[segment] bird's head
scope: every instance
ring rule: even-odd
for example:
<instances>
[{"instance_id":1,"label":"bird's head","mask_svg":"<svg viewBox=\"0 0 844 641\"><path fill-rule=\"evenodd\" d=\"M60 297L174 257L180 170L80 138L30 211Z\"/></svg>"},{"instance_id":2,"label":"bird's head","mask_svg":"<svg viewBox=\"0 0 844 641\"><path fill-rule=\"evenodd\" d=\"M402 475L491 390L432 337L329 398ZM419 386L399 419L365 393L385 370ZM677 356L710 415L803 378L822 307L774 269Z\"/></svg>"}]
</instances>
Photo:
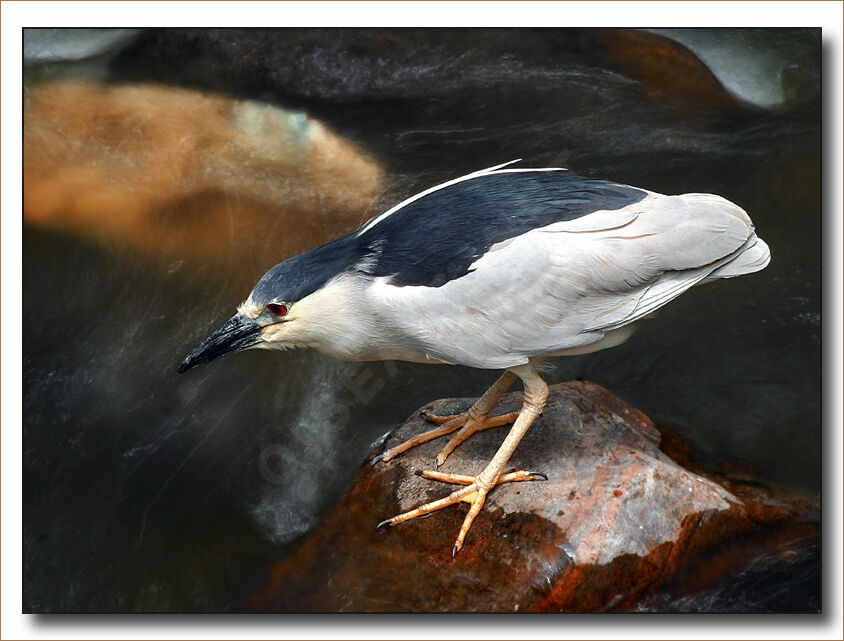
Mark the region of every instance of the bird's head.
<instances>
[{"instance_id":1,"label":"bird's head","mask_svg":"<svg viewBox=\"0 0 844 641\"><path fill-rule=\"evenodd\" d=\"M264 348L284 348L296 346L285 341L285 334L289 333L290 324L295 323L295 316L292 312L292 304L284 301L272 301L262 305L253 304L251 299L239 306L237 313L207 337L184 358L176 372L181 373L230 353L247 349Z\"/></svg>"},{"instance_id":2,"label":"bird's head","mask_svg":"<svg viewBox=\"0 0 844 641\"><path fill-rule=\"evenodd\" d=\"M207 363L227 354L248 349L285 349L309 345L307 327L314 325L315 308L313 290L320 288L312 282L303 281L300 277L296 259L291 259L275 267L264 275L247 298L237 309L237 313L202 341L179 365L177 372L182 373L197 366Z\"/></svg>"}]
</instances>

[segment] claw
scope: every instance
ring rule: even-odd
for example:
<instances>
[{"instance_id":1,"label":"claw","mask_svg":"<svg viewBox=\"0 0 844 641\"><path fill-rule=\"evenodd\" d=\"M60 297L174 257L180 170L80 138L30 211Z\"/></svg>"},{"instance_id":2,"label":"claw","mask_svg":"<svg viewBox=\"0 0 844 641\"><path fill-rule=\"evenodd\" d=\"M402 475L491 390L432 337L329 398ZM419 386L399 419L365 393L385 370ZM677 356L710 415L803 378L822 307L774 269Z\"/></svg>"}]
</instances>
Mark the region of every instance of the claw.
<instances>
[{"instance_id":1,"label":"claw","mask_svg":"<svg viewBox=\"0 0 844 641\"><path fill-rule=\"evenodd\" d=\"M536 478L532 480L537 480L542 479L540 480L547 481L549 477L545 474L541 472L535 471L530 471L527 473L535 477L539 477L538 479Z\"/></svg>"},{"instance_id":2,"label":"claw","mask_svg":"<svg viewBox=\"0 0 844 641\"><path fill-rule=\"evenodd\" d=\"M467 501L471 503L452 549L452 560L462 548L465 537L483 506L488 493L494 486L511 481L548 480L548 476L538 471L527 472L521 471L502 474L514 450L527 430L541 412L548 396L548 388L529 363L516 372L507 370L499 379L468 411L456 416L436 417L421 409L420 414L432 422L441 422L440 427L416 436L386 451L373 461L387 460L415 446L457 431L438 457L436 463L438 469L452 450L476 432L489 428L513 423L504 441L480 475L472 477L461 475L413 469L415 475L465 486L452 492L448 496L430 502L381 522L377 526L378 530L394 526L415 518L424 516L462 501ZM489 418L489 412L517 377L522 377L525 386L524 399L521 411Z\"/></svg>"},{"instance_id":3,"label":"claw","mask_svg":"<svg viewBox=\"0 0 844 641\"><path fill-rule=\"evenodd\" d=\"M382 452L374 457L371 462L371 465L374 465L378 463L383 459L384 453L385 452Z\"/></svg>"}]
</instances>

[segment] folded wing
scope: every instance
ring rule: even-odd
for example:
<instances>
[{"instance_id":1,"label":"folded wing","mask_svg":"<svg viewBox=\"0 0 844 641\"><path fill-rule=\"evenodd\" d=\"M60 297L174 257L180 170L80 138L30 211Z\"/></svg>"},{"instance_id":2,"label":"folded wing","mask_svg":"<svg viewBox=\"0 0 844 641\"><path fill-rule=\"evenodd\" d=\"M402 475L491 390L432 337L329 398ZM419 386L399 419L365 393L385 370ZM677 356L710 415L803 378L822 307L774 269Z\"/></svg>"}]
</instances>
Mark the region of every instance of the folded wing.
<instances>
[{"instance_id":1,"label":"folded wing","mask_svg":"<svg viewBox=\"0 0 844 641\"><path fill-rule=\"evenodd\" d=\"M762 269L770 259L766 244L756 237L751 220L740 207L718 196L703 193L672 196L649 194L647 198L620 209L601 211L534 229L493 246L471 266L469 273L440 287L391 287L386 281L374 290L387 301L397 301L396 309L417 309L418 316L403 314L392 319L416 346L434 359L478 367L509 367L525 362L532 356L556 354L598 343L611 331L628 326L666 304L691 287L706 280L736 276Z\"/></svg>"}]
</instances>

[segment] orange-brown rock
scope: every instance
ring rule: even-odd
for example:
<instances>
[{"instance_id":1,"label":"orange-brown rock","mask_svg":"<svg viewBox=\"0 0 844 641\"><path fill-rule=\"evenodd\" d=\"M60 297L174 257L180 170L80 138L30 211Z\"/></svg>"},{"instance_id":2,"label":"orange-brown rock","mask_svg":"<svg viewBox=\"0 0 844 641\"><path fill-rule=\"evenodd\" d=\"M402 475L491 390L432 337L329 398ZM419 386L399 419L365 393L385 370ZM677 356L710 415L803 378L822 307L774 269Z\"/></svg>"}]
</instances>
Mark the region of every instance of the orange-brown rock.
<instances>
[{"instance_id":1,"label":"orange-brown rock","mask_svg":"<svg viewBox=\"0 0 844 641\"><path fill-rule=\"evenodd\" d=\"M547 406L512 457L510 468L543 471L549 480L506 484L492 491L455 561L450 548L469 505L461 504L379 533L374 526L383 519L448 493L448 486L426 480L413 472L431 468L441 440L422 445L386 463L365 463L350 492L315 531L273 570L268 586L252 601L258 611L593 611L622 610L707 549L754 531L762 524L802 523L816 537L812 506L734 482L722 484L684 467L660 449L660 440L669 441L671 455L684 462L685 450L677 438L664 439L652 421L599 386L582 381L553 385ZM477 433L450 456L441 471L478 474L499 445L508 427ZM383 447L390 447L430 427L417 413L391 434ZM452 399L432 403L424 408L441 415L467 409L472 399ZM501 413L518 408L521 394L511 393L497 407Z\"/></svg>"},{"instance_id":2,"label":"orange-brown rock","mask_svg":"<svg viewBox=\"0 0 844 641\"><path fill-rule=\"evenodd\" d=\"M737 108L739 104L712 72L697 56L682 44L661 35L635 29L602 29L594 36L603 46L596 49L600 57L608 64L641 83L646 90L668 100L697 107L710 108Z\"/></svg>"},{"instance_id":3,"label":"orange-brown rock","mask_svg":"<svg viewBox=\"0 0 844 641\"><path fill-rule=\"evenodd\" d=\"M245 270L249 283L270 265L351 230L377 211L382 175L377 165L352 144L301 112L286 111L270 105L189 90L147 84L112 86L89 82L66 81L34 86L26 92L24 109L24 222L81 234L112 244L134 248L172 268L184 260L225 268L227 277Z\"/></svg>"}]
</instances>

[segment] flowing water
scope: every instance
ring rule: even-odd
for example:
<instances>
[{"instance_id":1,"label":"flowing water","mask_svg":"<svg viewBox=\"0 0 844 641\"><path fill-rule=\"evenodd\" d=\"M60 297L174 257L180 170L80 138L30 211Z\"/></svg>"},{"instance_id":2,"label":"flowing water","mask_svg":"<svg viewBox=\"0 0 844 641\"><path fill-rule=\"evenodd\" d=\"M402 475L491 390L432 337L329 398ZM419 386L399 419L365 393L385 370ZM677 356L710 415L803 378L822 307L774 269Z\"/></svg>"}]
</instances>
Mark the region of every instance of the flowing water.
<instances>
[{"instance_id":1,"label":"flowing water","mask_svg":"<svg viewBox=\"0 0 844 641\"><path fill-rule=\"evenodd\" d=\"M196 260L189 243L160 254L132 245L140 236L81 233L79 227L26 219L23 238L24 611L37 612L98 611L242 611L285 546L308 531L344 493L373 443L421 405L438 397L479 395L495 378L496 372L403 363L341 363L312 352L244 352L176 377L176 364L207 333L230 316L281 241L279 259L326 241L410 194L462 174L520 157L533 166L559 166L664 193L714 192L747 209L772 251L772 264L760 274L693 289L646 322L624 346L591 355L553 360L552 383L579 376L596 382L688 439L699 459L736 461L760 481L815 499L821 491L821 147L819 30L761 30L743 34L744 55L714 57L713 67L728 89L752 76L753 92L729 94L695 65L674 68L659 57L636 62L635 52L655 45L604 32L552 30L434 31L226 31L130 32L118 48L81 62L38 61L27 67L27 95L60 78L81 77L113 86L143 83L251 100L318 121L380 169L379 187L340 223L331 209L304 206L274 236L252 234L245 256L235 227L244 199L207 189L201 202L223 214L217 234L226 238L225 249ZM818 611L820 600L820 553L810 544L796 545L793 565L769 562L767 550L750 551L745 571L720 588L658 593L642 603L642 610ZM315 192L302 189L309 203L363 182L328 176ZM716 31L689 44L700 56L719 45ZM100 202L73 189L62 193L83 210ZM59 156L78 153L63 137L51 149ZM140 198L129 185L125 208ZM116 159L132 166L135 151ZM193 209L192 225L205 224ZM760 94L768 103L750 104Z\"/></svg>"}]
</instances>

